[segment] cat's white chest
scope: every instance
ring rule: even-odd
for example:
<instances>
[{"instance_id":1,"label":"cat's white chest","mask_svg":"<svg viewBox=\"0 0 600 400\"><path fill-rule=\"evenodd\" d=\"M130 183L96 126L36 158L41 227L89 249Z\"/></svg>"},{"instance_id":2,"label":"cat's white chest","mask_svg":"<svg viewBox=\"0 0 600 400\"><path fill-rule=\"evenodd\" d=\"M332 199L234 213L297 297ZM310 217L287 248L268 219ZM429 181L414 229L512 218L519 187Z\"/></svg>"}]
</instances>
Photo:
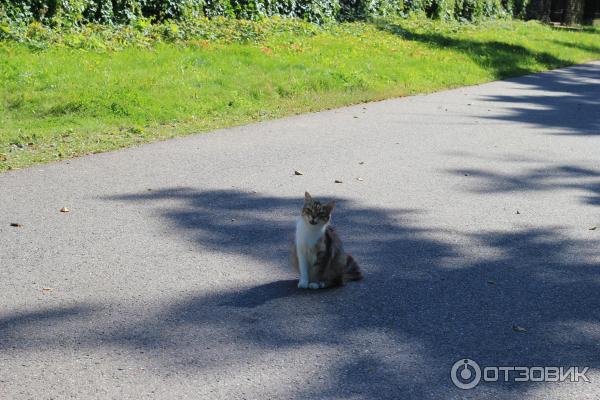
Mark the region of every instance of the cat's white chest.
<instances>
[{"instance_id":1,"label":"cat's white chest","mask_svg":"<svg viewBox=\"0 0 600 400\"><path fill-rule=\"evenodd\" d=\"M300 250L304 256L307 262L310 266L315 265L317 260L317 250L315 244L311 245L307 243L304 243L304 245L300 246Z\"/></svg>"},{"instance_id":2,"label":"cat's white chest","mask_svg":"<svg viewBox=\"0 0 600 400\"><path fill-rule=\"evenodd\" d=\"M295 243L297 251L304 257L309 265L313 265L316 264L317 256L317 244L324 234L325 227L311 228L313 227L307 225L300 217L297 222Z\"/></svg>"}]
</instances>

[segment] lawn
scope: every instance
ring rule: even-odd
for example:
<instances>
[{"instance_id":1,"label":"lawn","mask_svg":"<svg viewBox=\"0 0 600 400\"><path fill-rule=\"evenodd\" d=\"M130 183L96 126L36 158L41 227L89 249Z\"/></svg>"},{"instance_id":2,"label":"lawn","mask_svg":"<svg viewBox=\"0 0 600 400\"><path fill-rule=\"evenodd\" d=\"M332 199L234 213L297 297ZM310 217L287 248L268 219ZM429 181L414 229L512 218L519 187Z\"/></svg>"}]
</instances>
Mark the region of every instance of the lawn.
<instances>
[{"instance_id":1,"label":"lawn","mask_svg":"<svg viewBox=\"0 0 600 400\"><path fill-rule=\"evenodd\" d=\"M0 171L95 152L100 152L202 131L356 103L434 91L530 73L600 58L600 29L577 30L557 29L534 22L508 21L490 21L478 24L465 24L417 19L395 19L369 23L345 23L301 31L285 28L286 22L277 23L278 29L264 32L254 40L221 37L213 39L164 41L147 46L131 45L118 49L84 48L55 44L41 49L24 43L0 42Z\"/></svg>"}]
</instances>

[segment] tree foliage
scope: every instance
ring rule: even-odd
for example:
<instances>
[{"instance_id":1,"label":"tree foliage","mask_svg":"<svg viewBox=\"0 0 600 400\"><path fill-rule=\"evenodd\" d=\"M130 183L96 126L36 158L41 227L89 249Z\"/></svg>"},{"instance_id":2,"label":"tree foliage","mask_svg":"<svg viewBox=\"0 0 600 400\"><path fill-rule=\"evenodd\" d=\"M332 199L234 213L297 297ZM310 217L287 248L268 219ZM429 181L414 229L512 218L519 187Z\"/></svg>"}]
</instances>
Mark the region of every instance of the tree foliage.
<instances>
[{"instance_id":1,"label":"tree foliage","mask_svg":"<svg viewBox=\"0 0 600 400\"><path fill-rule=\"evenodd\" d=\"M0 18L14 22L26 22L39 21L48 26L65 24L78 25L89 23L118 24L126 24L141 18L159 22L170 20L178 21L196 17L215 17L219 16L253 20L271 16L294 17L312 22L321 23L329 21L362 20L374 17L412 13L421 13L433 18L475 20L480 18L504 16L508 14L517 15L522 12L524 0L0 0Z\"/></svg>"}]
</instances>

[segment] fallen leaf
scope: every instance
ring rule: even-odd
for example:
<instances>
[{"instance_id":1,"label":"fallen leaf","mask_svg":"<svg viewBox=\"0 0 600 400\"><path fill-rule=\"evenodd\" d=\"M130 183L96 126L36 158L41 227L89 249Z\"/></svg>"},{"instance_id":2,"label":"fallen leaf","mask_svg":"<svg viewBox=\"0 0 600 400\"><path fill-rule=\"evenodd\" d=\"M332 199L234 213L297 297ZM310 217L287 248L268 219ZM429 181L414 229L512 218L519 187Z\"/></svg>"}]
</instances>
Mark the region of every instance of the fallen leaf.
<instances>
[{"instance_id":1,"label":"fallen leaf","mask_svg":"<svg viewBox=\"0 0 600 400\"><path fill-rule=\"evenodd\" d=\"M65 213L71 212L70 211L67 207L63 207L60 210L60 212Z\"/></svg>"},{"instance_id":2,"label":"fallen leaf","mask_svg":"<svg viewBox=\"0 0 600 400\"><path fill-rule=\"evenodd\" d=\"M13 227L21 227L23 226L19 223L10 223L10 226Z\"/></svg>"},{"instance_id":3,"label":"fallen leaf","mask_svg":"<svg viewBox=\"0 0 600 400\"><path fill-rule=\"evenodd\" d=\"M303 175L303 172L299 171L300 170L295 170L294 173L296 175Z\"/></svg>"},{"instance_id":4,"label":"fallen leaf","mask_svg":"<svg viewBox=\"0 0 600 400\"><path fill-rule=\"evenodd\" d=\"M333 182L338 183L343 183L343 181L338 179L337 179Z\"/></svg>"},{"instance_id":5,"label":"fallen leaf","mask_svg":"<svg viewBox=\"0 0 600 400\"><path fill-rule=\"evenodd\" d=\"M357 177L356 180L359 181L363 181L365 180L361 177Z\"/></svg>"},{"instance_id":6,"label":"fallen leaf","mask_svg":"<svg viewBox=\"0 0 600 400\"><path fill-rule=\"evenodd\" d=\"M598 228L595 226L593 226L587 229L591 230L595 230Z\"/></svg>"},{"instance_id":7,"label":"fallen leaf","mask_svg":"<svg viewBox=\"0 0 600 400\"><path fill-rule=\"evenodd\" d=\"M512 328L513 331L519 333L526 333L527 331L527 329L523 327L517 325L513 325Z\"/></svg>"}]
</instances>

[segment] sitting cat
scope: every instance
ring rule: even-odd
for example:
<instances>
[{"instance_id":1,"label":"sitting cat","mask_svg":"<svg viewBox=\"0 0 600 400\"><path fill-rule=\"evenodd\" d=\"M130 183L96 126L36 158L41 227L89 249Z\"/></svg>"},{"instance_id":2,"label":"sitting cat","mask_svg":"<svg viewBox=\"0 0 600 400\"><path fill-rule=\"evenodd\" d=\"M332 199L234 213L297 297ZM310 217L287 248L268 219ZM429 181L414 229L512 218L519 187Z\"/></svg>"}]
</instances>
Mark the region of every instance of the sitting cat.
<instances>
[{"instance_id":1,"label":"sitting cat","mask_svg":"<svg viewBox=\"0 0 600 400\"><path fill-rule=\"evenodd\" d=\"M323 205L319 201L313 200L310 194L306 192L301 216L297 218L295 240L292 250L292 264L300 273L298 288L318 289L341 285L346 281L361 280L363 276L358 265L351 256L345 253L340 239L334 229L330 226L331 214L335 206L335 202L331 201Z\"/></svg>"}]
</instances>

